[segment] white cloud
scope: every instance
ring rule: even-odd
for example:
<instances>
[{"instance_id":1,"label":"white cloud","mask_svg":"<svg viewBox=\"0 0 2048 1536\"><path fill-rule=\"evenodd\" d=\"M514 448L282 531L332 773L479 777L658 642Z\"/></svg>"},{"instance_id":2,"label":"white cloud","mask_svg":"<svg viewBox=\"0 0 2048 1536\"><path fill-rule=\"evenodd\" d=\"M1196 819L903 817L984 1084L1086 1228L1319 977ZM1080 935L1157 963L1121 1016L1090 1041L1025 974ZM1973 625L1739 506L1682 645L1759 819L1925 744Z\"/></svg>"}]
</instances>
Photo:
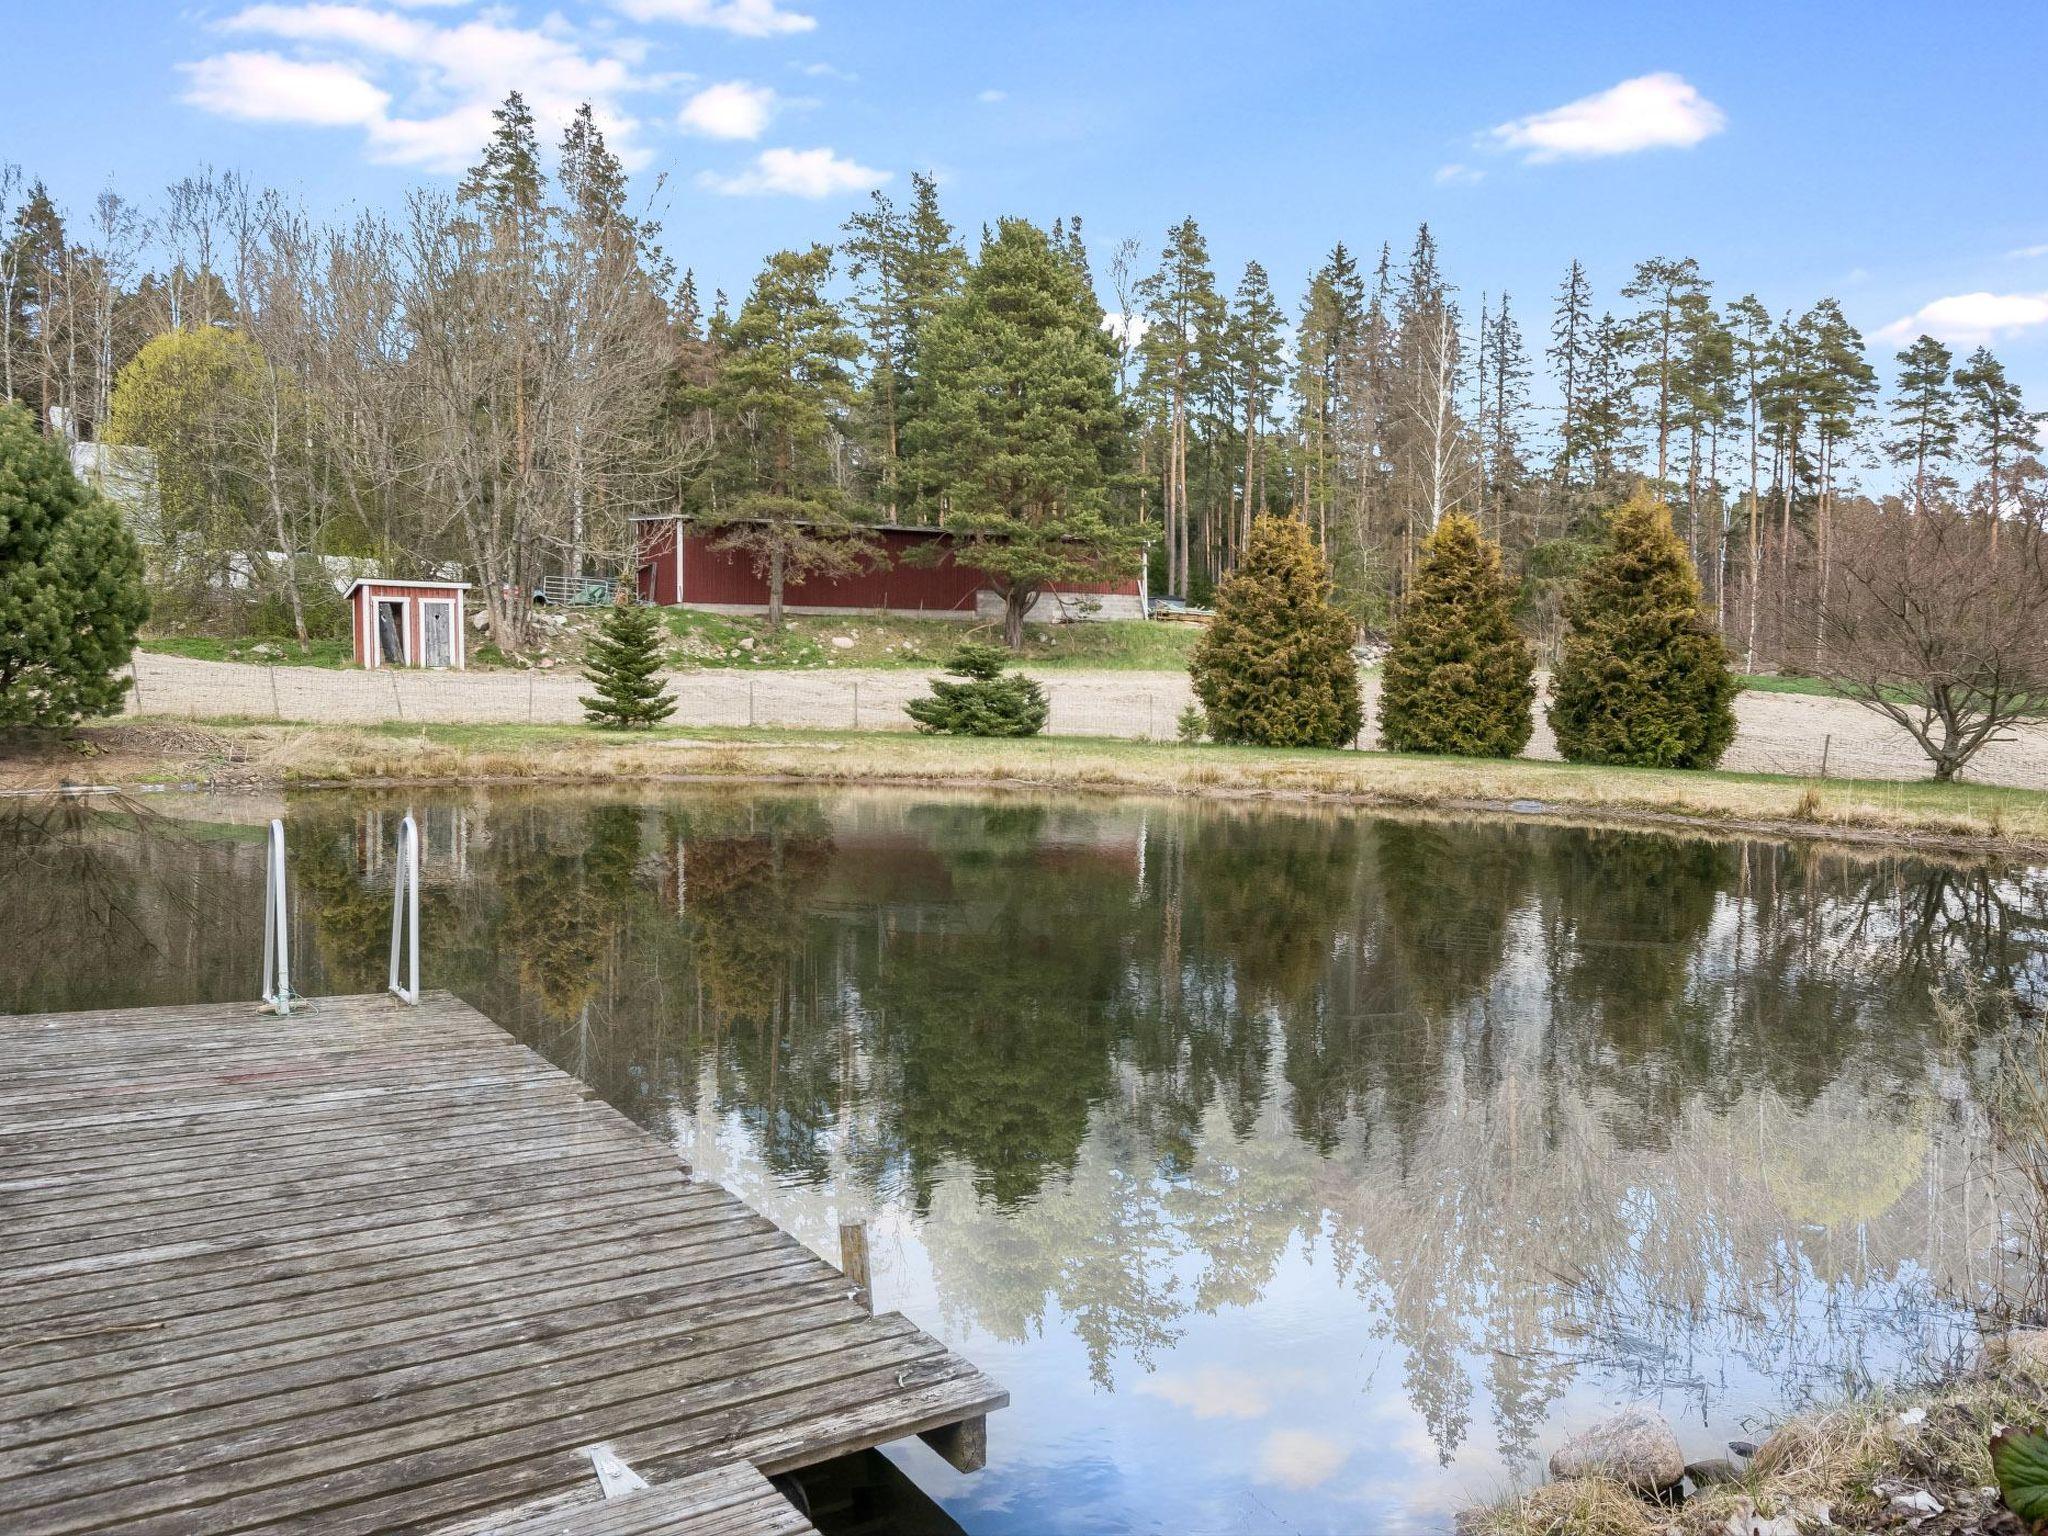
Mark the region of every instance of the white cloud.
<instances>
[{"instance_id":1,"label":"white cloud","mask_svg":"<svg viewBox=\"0 0 2048 1536\"><path fill-rule=\"evenodd\" d=\"M774 0L615 0L621 12L640 22L673 21L684 25L717 29L741 36L765 37L806 33L816 29L815 16L784 9Z\"/></svg>"},{"instance_id":2,"label":"white cloud","mask_svg":"<svg viewBox=\"0 0 2048 1536\"><path fill-rule=\"evenodd\" d=\"M729 176L706 171L698 175L699 184L724 195L785 195L816 198L877 187L887 182L891 175L840 156L828 147L805 149L774 148L763 151L748 169Z\"/></svg>"},{"instance_id":3,"label":"white cloud","mask_svg":"<svg viewBox=\"0 0 2048 1536\"><path fill-rule=\"evenodd\" d=\"M637 121L624 105L631 96L659 89L665 82L641 72L645 40L603 32L581 32L556 15L533 27L515 24L499 9L443 19L341 0L251 4L218 24L229 34L259 37L288 46L295 58L273 51L223 54L183 66L191 84L185 99L211 112L276 121L362 127L373 159L453 172L473 162L491 128L490 110L515 88L525 96L544 138L555 137L579 104L588 101L610 144L629 168L646 163L647 151L636 142ZM295 81L318 105L319 116L295 98ZM421 10L436 0L403 0Z\"/></svg>"},{"instance_id":4,"label":"white cloud","mask_svg":"<svg viewBox=\"0 0 2048 1536\"><path fill-rule=\"evenodd\" d=\"M1483 180L1485 175L1484 171L1456 162L1439 167L1432 178L1437 185L1466 185L1475 184Z\"/></svg>"},{"instance_id":5,"label":"white cloud","mask_svg":"<svg viewBox=\"0 0 2048 1536\"><path fill-rule=\"evenodd\" d=\"M979 91L975 99L980 103L991 105L1001 103L1007 99L1007 92L1001 89L990 88Z\"/></svg>"},{"instance_id":6,"label":"white cloud","mask_svg":"<svg viewBox=\"0 0 2048 1536\"><path fill-rule=\"evenodd\" d=\"M1982 291L1939 298L1877 331L1878 337L1905 340L1924 333L1946 340L1972 343L1987 341L2006 333L2048 325L2048 293L1999 294Z\"/></svg>"},{"instance_id":7,"label":"white cloud","mask_svg":"<svg viewBox=\"0 0 2048 1536\"><path fill-rule=\"evenodd\" d=\"M2025 246L2015 249L2007 253L2009 259L2037 259L2044 256L2048 256L2048 243Z\"/></svg>"},{"instance_id":8,"label":"white cloud","mask_svg":"<svg viewBox=\"0 0 2048 1536\"><path fill-rule=\"evenodd\" d=\"M1349 1456L1348 1449L1330 1437L1306 1430L1276 1430L1268 1436L1261 1447L1259 1480L1295 1489L1313 1488L1325 1482L1341 1468Z\"/></svg>"},{"instance_id":9,"label":"white cloud","mask_svg":"<svg viewBox=\"0 0 2048 1536\"><path fill-rule=\"evenodd\" d=\"M390 95L344 64L295 61L270 52L233 52L181 67L189 82L184 100L216 114L253 121L293 122L326 126L363 126L382 120Z\"/></svg>"},{"instance_id":10,"label":"white cloud","mask_svg":"<svg viewBox=\"0 0 2048 1536\"><path fill-rule=\"evenodd\" d=\"M776 93L772 89L742 81L730 81L712 85L698 92L687 101L678 116L679 125L689 131L713 138L748 140L757 139L765 130L777 105Z\"/></svg>"},{"instance_id":11,"label":"white cloud","mask_svg":"<svg viewBox=\"0 0 2048 1536\"><path fill-rule=\"evenodd\" d=\"M1122 313L1105 312L1100 322L1102 329L1118 339L1129 349L1141 345L1152 323L1142 314L1133 312L1127 319Z\"/></svg>"},{"instance_id":12,"label":"white cloud","mask_svg":"<svg viewBox=\"0 0 2048 1536\"><path fill-rule=\"evenodd\" d=\"M859 77L855 74L826 62L811 62L800 64L792 64L790 67L807 76L815 78L827 78L849 83L857 81Z\"/></svg>"},{"instance_id":13,"label":"white cloud","mask_svg":"<svg viewBox=\"0 0 2048 1536\"><path fill-rule=\"evenodd\" d=\"M1666 71L1632 78L1599 93L1494 127L1485 137L1494 147L1520 152L1529 163L1617 155L1658 148L1690 147L1723 130L1726 115L1680 75Z\"/></svg>"}]
</instances>

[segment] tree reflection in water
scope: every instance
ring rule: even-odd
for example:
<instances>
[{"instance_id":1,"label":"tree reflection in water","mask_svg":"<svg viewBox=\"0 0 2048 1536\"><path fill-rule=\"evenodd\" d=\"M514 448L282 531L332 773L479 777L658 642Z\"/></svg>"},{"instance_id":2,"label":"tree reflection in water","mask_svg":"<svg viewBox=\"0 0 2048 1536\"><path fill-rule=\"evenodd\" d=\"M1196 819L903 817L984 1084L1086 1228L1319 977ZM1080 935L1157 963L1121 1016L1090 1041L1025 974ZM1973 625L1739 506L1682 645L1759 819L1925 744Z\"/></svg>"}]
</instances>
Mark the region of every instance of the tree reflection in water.
<instances>
[{"instance_id":1,"label":"tree reflection in water","mask_svg":"<svg viewBox=\"0 0 2048 1536\"><path fill-rule=\"evenodd\" d=\"M1200 1418L1270 1412L1280 1384L1342 1373L1314 1344L1251 1375L1176 1356L1210 1317L1264 1325L1277 1292L1345 1298L1360 1360L1391 1366L1436 1459L1523 1467L1577 1383L1678 1399L1702 1425L1759 1405L1735 1384L1767 1382L1775 1401L1897 1373L1952 1338L1944 1296L1982 1297L2008 1280L1986 1165L1986 1092L2003 1044L1989 1027L1957 1029L1929 1004L1932 987L2038 1007L2048 988L2048 877L2041 872L1751 841L1327 812L718 791L630 799L578 794L452 797L427 807L426 969L822 1247L843 1211L879 1212L939 1321L968 1341L1075 1347L1093 1389ZM390 908L381 848L395 804L315 798L291 813L298 899L312 931L308 991L379 987ZM226 966L158 894L166 855L107 831L71 831L133 891L134 920L196 996L241 996L242 951ZM76 957L52 969L17 951L0 962L14 1007L131 1001ZM172 861L256 913L261 863L189 838ZM49 836L2 900L39 911L84 853L49 856ZM134 942L102 927L101 960ZM1387 1391L1366 1363L1355 1391Z\"/></svg>"}]
</instances>

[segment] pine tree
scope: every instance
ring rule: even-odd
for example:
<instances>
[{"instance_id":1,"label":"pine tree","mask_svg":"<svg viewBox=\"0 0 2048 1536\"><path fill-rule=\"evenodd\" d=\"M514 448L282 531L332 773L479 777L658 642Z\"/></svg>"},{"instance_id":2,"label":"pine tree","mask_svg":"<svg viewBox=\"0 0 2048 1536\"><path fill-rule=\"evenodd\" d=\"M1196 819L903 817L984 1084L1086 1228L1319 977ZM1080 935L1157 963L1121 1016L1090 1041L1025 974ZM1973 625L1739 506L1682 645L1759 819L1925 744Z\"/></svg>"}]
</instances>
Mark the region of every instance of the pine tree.
<instances>
[{"instance_id":1,"label":"pine tree","mask_svg":"<svg viewBox=\"0 0 2048 1536\"><path fill-rule=\"evenodd\" d=\"M1514 509L1519 502L1529 473L1525 444L1529 391L1530 365L1518 323L1510 307L1510 296L1503 293L1493 318L1482 323L1485 394L1485 460L1483 468L1486 506L1496 538L1505 538Z\"/></svg>"},{"instance_id":2,"label":"pine tree","mask_svg":"<svg viewBox=\"0 0 2048 1536\"><path fill-rule=\"evenodd\" d=\"M677 703L658 674L663 661L660 617L655 609L622 601L607 612L588 648L584 673L596 693L581 698L587 718L593 723L619 729L651 727L670 716Z\"/></svg>"},{"instance_id":3,"label":"pine tree","mask_svg":"<svg viewBox=\"0 0 2048 1536\"><path fill-rule=\"evenodd\" d=\"M1295 337L1298 450L1296 508L1314 527L1325 548L1342 478L1346 385L1355 358L1365 311L1365 288L1354 258L1340 241L1309 283Z\"/></svg>"},{"instance_id":4,"label":"pine tree","mask_svg":"<svg viewBox=\"0 0 2048 1536\"><path fill-rule=\"evenodd\" d=\"M1914 509L1926 510L1930 491L1940 487L1942 467L1954 458L1958 439L1957 406L1950 373L1952 352L1931 336L1923 335L1896 356L1900 366L1891 418L1895 431L1884 447L1893 464L1911 466Z\"/></svg>"},{"instance_id":5,"label":"pine tree","mask_svg":"<svg viewBox=\"0 0 2048 1536\"><path fill-rule=\"evenodd\" d=\"M1648 419L1655 431L1657 446L1656 481L1661 493L1669 481L1669 442L1672 430L1677 352L1687 308L1704 304L1709 285L1700 272L1695 258L1678 260L1650 259L1637 264L1630 282L1621 289L1622 297L1646 301L1627 329L1643 357L1636 370L1637 386L1652 396L1654 403Z\"/></svg>"},{"instance_id":6,"label":"pine tree","mask_svg":"<svg viewBox=\"0 0 2048 1536\"><path fill-rule=\"evenodd\" d=\"M1024 617L1049 583L1111 580L1136 569L1142 531L1113 515L1108 491L1124 460L1129 423L1114 388L1114 344L1100 323L1100 305L1073 265L1038 226L1007 217L986 242L957 295L926 326L920 353L925 398L907 445L928 467L937 494L943 497L955 558L982 569L1004 602L1004 638L1013 650L1022 646Z\"/></svg>"},{"instance_id":7,"label":"pine tree","mask_svg":"<svg viewBox=\"0 0 2048 1536\"><path fill-rule=\"evenodd\" d=\"M834 445L837 417L853 397L851 365L860 345L824 291L832 266L832 248L816 244L804 252L784 251L770 257L728 333L718 378L700 397L722 422L721 451L712 468L713 503L700 517L705 526L718 531L717 546L746 554L769 587L771 627L781 629L785 589L815 575L849 572L859 564L865 547L838 477Z\"/></svg>"},{"instance_id":8,"label":"pine tree","mask_svg":"<svg viewBox=\"0 0 2048 1536\"><path fill-rule=\"evenodd\" d=\"M1609 516L1609 545L1578 581L1566 605L1567 629L1561 661L1553 680L1547 716L1562 754L1570 761L1670 768L1709 768L1716 764L1735 734L1733 699L1737 689L1724 646L1701 603L1700 584L1663 503L1641 489Z\"/></svg>"},{"instance_id":9,"label":"pine tree","mask_svg":"<svg viewBox=\"0 0 2048 1536\"><path fill-rule=\"evenodd\" d=\"M114 509L76 480L62 444L42 437L28 412L16 404L0 402L0 725L64 725L117 710L130 682L116 672L129 661L134 634L149 612L140 551Z\"/></svg>"},{"instance_id":10,"label":"pine tree","mask_svg":"<svg viewBox=\"0 0 2048 1536\"><path fill-rule=\"evenodd\" d=\"M1273 295L1265 270L1256 262L1248 262L1233 298L1227 325L1227 352L1243 446L1243 460L1238 513L1229 531L1227 567L1233 565L1248 536L1253 517L1266 510L1267 465L1262 454L1282 380L1285 351L1285 317Z\"/></svg>"},{"instance_id":11,"label":"pine tree","mask_svg":"<svg viewBox=\"0 0 2048 1536\"><path fill-rule=\"evenodd\" d=\"M962 645L946 669L964 681L932 680L930 697L909 701L904 708L921 732L986 737L1024 737L1038 734L1045 727L1050 705L1040 684L1022 674L1005 672L1010 656L999 647L970 643Z\"/></svg>"},{"instance_id":12,"label":"pine tree","mask_svg":"<svg viewBox=\"0 0 2048 1536\"><path fill-rule=\"evenodd\" d=\"M1211 734L1218 742L1280 747L1339 747L1353 740L1363 726L1351 620L1331 599L1329 572L1304 523L1293 517L1267 516L1256 519L1240 564L1218 587L1215 618L1197 645L1189 666L1195 690L1206 713Z\"/></svg>"},{"instance_id":13,"label":"pine tree","mask_svg":"<svg viewBox=\"0 0 2048 1536\"><path fill-rule=\"evenodd\" d=\"M1981 469L1995 540L1999 521L2004 515L2008 475L2033 439L2041 414L2026 410L2020 388L2010 380L2002 363L1985 347L1979 346L1953 375L1961 406L1961 423L1971 434L1971 448Z\"/></svg>"},{"instance_id":14,"label":"pine tree","mask_svg":"<svg viewBox=\"0 0 2048 1536\"><path fill-rule=\"evenodd\" d=\"M1561 414L1554 474L1562 484L1574 484L1573 471L1583 460L1585 441L1580 419L1585 378L1589 362L1593 327L1591 286L1581 263L1574 259L1560 288L1551 330L1551 345L1547 353L1561 393Z\"/></svg>"},{"instance_id":15,"label":"pine tree","mask_svg":"<svg viewBox=\"0 0 2048 1536\"><path fill-rule=\"evenodd\" d=\"M1169 592L1186 596L1190 576L1193 510L1187 482L1192 417L1197 397L1207 391L1221 352L1226 307L1216 290L1205 240L1192 216L1171 229L1157 270L1137 286L1149 324L1140 346L1143 389L1161 404L1163 438L1163 530L1167 547Z\"/></svg>"},{"instance_id":16,"label":"pine tree","mask_svg":"<svg viewBox=\"0 0 2048 1536\"><path fill-rule=\"evenodd\" d=\"M1509 758L1520 752L1532 732L1533 651L1514 624L1515 589L1503 570L1500 549L1462 512L1447 515L1423 547L1421 562L1405 595L1385 663L1380 706L1380 735L1391 750Z\"/></svg>"}]
</instances>

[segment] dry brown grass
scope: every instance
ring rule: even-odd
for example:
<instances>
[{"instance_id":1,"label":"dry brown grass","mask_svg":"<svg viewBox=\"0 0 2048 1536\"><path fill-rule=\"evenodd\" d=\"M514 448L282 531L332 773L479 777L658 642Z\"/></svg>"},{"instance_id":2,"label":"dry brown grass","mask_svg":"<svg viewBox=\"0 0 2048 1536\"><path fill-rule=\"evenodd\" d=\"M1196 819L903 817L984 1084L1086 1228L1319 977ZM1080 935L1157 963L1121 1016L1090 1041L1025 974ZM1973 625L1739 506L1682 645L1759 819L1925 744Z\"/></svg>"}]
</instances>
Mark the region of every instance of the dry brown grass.
<instances>
[{"instance_id":1,"label":"dry brown grass","mask_svg":"<svg viewBox=\"0 0 2048 1536\"><path fill-rule=\"evenodd\" d=\"M186 781L289 786L492 781L579 782L737 778L945 786L1004 785L1168 795L1312 799L1367 806L1504 809L1513 801L1538 801L1540 811L1586 819L1883 841L1916 840L1987 853L2048 853L2048 793L1983 787L1803 780L1755 775L1600 768L1530 760L1477 761L1352 752L1287 752L1072 738L984 741L874 733L685 731L641 737L570 726L313 727L231 723L181 730L211 743L206 749L147 750L147 721L69 732L70 748L0 751L0 786L49 787L63 781L110 783Z\"/></svg>"},{"instance_id":2,"label":"dry brown grass","mask_svg":"<svg viewBox=\"0 0 2048 1536\"><path fill-rule=\"evenodd\" d=\"M1462 1527L1476 1536L1726 1536L1732 1519L1802 1515L1827 1505L1836 1530L1869 1531L1896 1529L1886 1495L1874 1487L1894 1482L1929 1491L1951 1509L1967 1508L1994 1481L1988 1454L1989 1437L2002 1425L2039 1423L2048 1412L2048 1378L2012 1364L1962 1375L1937 1388L1864 1402L1795 1419L1771 1434L1741 1483L1710 1488L1677 1507L1651 1503L1607 1482L1552 1482L1465 1515Z\"/></svg>"}]
</instances>

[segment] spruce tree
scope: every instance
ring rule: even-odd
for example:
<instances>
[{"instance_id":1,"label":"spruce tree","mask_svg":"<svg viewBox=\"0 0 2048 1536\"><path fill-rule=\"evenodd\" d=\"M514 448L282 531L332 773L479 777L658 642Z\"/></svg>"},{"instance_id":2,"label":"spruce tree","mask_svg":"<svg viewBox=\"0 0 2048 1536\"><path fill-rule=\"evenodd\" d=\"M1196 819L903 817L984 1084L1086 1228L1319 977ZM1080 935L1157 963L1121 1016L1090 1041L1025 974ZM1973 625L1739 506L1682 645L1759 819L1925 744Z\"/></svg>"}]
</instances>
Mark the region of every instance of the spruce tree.
<instances>
[{"instance_id":1,"label":"spruce tree","mask_svg":"<svg viewBox=\"0 0 2048 1536\"><path fill-rule=\"evenodd\" d=\"M581 698L588 720L602 726L621 729L650 727L669 717L677 706L658 673L663 661L660 638L660 617L653 608L622 602L608 611L586 655L585 677L597 691Z\"/></svg>"},{"instance_id":2,"label":"spruce tree","mask_svg":"<svg viewBox=\"0 0 2048 1536\"><path fill-rule=\"evenodd\" d=\"M1912 470L1914 510L1926 509L1930 491L1943 488L1943 469L1955 456L1958 439L1957 403L1951 376L1952 352L1933 337L1924 335L1896 355L1899 369L1891 419L1895 431L1884 446L1892 463Z\"/></svg>"},{"instance_id":3,"label":"spruce tree","mask_svg":"<svg viewBox=\"0 0 2048 1536\"><path fill-rule=\"evenodd\" d=\"M1514 588L1503 571L1500 551L1467 515L1454 512L1446 516L1423 546L1421 562L1403 603L1384 667L1379 729L1383 744L1394 750L1510 758L1520 752L1532 732L1533 654L1513 621Z\"/></svg>"},{"instance_id":4,"label":"spruce tree","mask_svg":"<svg viewBox=\"0 0 2048 1536\"><path fill-rule=\"evenodd\" d=\"M1215 618L1196 647L1190 668L1195 690L1206 712L1211 735L1219 742L1282 747L1339 747L1352 740L1363 726L1351 620L1332 600L1328 570L1303 521L1292 517L1257 517L1242 560L1218 588Z\"/></svg>"},{"instance_id":5,"label":"spruce tree","mask_svg":"<svg viewBox=\"0 0 2048 1536\"><path fill-rule=\"evenodd\" d=\"M1665 505L1642 489L1610 515L1608 546L1579 579L1566 604L1567 629L1562 658L1552 683L1548 717L1561 753L1570 761L1670 768L1709 768L1716 764L1736 732L1732 702L1737 689L1724 644L1702 607L1700 583Z\"/></svg>"},{"instance_id":6,"label":"spruce tree","mask_svg":"<svg viewBox=\"0 0 2048 1536\"><path fill-rule=\"evenodd\" d=\"M986 737L1026 737L1041 732L1049 715L1049 703L1039 683L1021 674L1004 672L1010 658L1002 648L969 642L961 646L947 669L964 681L932 680L930 697L910 701L904 708L921 732Z\"/></svg>"},{"instance_id":7,"label":"spruce tree","mask_svg":"<svg viewBox=\"0 0 2048 1536\"><path fill-rule=\"evenodd\" d=\"M1004 218L983 245L959 292L934 315L920 339L921 407L906 429L906 451L921 461L946 504L953 560L981 569L1004 602L1004 635L1012 651L1022 646L1024 619L1039 595L1052 583L1111 581L1136 569L1143 532L1116 510L1110 492L1124 455L1129 420L1116 396L1114 348L1098 300L1044 231L1021 219ZM947 553L934 541L927 559Z\"/></svg>"},{"instance_id":8,"label":"spruce tree","mask_svg":"<svg viewBox=\"0 0 2048 1536\"><path fill-rule=\"evenodd\" d=\"M25 408L0 404L0 725L63 725L117 710L130 681L114 674L130 659L134 634L148 613L140 550L113 508L78 481L58 440L42 437Z\"/></svg>"}]
</instances>

